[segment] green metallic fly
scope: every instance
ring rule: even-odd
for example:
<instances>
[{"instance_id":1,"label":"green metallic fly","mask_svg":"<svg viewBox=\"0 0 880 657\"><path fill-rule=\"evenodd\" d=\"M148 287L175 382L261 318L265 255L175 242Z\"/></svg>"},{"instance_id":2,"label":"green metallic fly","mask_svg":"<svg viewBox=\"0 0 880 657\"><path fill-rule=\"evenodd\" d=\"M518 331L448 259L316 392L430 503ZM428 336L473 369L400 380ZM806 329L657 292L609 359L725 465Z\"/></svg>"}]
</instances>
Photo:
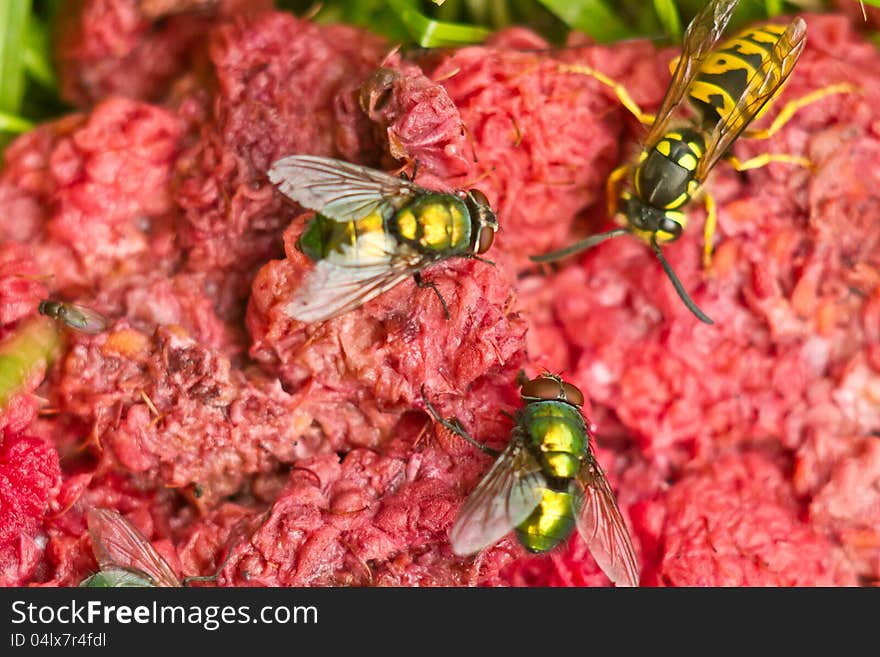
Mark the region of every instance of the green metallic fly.
<instances>
[{"instance_id":1,"label":"green metallic fly","mask_svg":"<svg viewBox=\"0 0 880 657\"><path fill-rule=\"evenodd\" d=\"M100 570L82 581L79 586L84 588L147 587L181 587L195 581L215 581L225 565L225 561L214 575L178 578L167 562L155 549L147 538L118 512L102 508L91 508L87 513L87 523L94 555Z\"/></svg>"},{"instance_id":2,"label":"green metallic fly","mask_svg":"<svg viewBox=\"0 0 880 657\"><path fill-rule=\"evenodd\" d=\"M450 540L455 553L462 556L474 553L496 542L513 529L525 549L533 553L546 553L570 537L576 527L600 568L618 586L638 586L639 568L632 543L614 496L590 446L591 436L580 409L585 398L578 388L551 374L544 374L522 383L521 396L525 406L515 413L511 439L502 453L484 446L471 437L456 419L442 419L421 390L425 406L438 423L497 459L494 464L462 506L452 526Z\"/></svg>"},{"instance_id":3,"label":"green metallic fly","mask_svg":"<svg viewBox=\"0 0 880 657\"><path fill-rule=\"evenodd\" d=\"M448 307L434 284L422 281L420 271L429 265L455 256L476 258L491 247L498 224L485 195L478 190L443 193L425 189L404 178L331 158L302 155L286 157L275 162L268 171L268 178L285 196L318 213L309 223L296 246L315 263L285 309L290 318L305 322L323 321L350 311L413 275L418 287L431 287L437 295L448 318Z\"/></svg>"}]
</instances>

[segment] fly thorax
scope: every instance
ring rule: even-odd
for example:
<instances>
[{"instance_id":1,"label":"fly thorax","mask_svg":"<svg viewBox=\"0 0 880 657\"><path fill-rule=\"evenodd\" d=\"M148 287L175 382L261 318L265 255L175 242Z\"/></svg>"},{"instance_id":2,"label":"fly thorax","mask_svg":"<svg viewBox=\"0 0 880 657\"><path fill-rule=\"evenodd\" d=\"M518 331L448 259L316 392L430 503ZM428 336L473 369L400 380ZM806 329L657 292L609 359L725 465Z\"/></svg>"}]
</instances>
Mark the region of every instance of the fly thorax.
<instances>
[{"instance_id":1,"label":"fly thorax","mask_svg":"<svg viewBox=\"0 0 880 657\"><path fill-rule=\"evenodd\" d=\"M395 231L399 237L421 252L447 255L465 250L469 246L471 235L471 219L464 202L454 195L444 194L427 194L400 209L394 219Z\"/></svg>"},{"instance_id":2,"label":"fly thorax","mask_svg":"<svg viewBox=\"0 0 880 657\"><path fill-rule=\"evenodd\" d=\"M523 420L531 449L538 458L546 477L568 479L575 476L579 470L583 456L588 444L586 429L581 412L574 406L565 402L551 401L541 401L528 404L523 410Z\"/></svg>"}]
</instances>

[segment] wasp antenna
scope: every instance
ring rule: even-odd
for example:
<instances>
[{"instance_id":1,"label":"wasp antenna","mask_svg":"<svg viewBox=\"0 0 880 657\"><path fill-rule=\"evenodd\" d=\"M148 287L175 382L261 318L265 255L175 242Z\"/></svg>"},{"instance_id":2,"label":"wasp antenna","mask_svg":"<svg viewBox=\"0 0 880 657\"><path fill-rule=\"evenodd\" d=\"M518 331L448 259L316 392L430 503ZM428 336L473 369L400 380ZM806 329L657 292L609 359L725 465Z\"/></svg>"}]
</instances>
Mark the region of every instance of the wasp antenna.
<instances>
[{"instance_id":1,"label":"wasp antenna","mask_svg":"<svg viewBox=\"0 0 880 657\"><path fill-rule=\"evenodd\" d=\"M530 260L537 262L550 262L555 261L591 248L608 239L628 233L628 228L616 228L611 230L591 236L562 249L537 256L529 256Z\"/></svg>"},{"instance_id":2,"label":"wasp antenna","mask_svg":"<svg viewBox=\"0 0 880 657\"><path fill-rule=\"evenodd\" d=\"M681 282L664 256L653 234L650 241L653 250L674 287L680 298L691 312L701 321L710 325L714 323L695 303L689 296Z\"/></svg>"}]
</instances>

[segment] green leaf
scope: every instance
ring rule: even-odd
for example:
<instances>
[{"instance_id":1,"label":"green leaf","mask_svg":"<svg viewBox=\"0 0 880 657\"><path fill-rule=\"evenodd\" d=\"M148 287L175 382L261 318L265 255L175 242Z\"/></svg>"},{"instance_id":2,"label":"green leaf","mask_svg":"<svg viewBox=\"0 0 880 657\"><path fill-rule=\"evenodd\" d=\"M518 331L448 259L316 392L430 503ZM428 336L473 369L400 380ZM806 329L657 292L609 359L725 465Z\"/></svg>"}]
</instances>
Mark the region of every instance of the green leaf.
<instances>
[{"instance_id":1,"label":"green leaf","mask_svg":"<svg viewBox=\"0 0 880 657\"><path fill-rule=\"evenodd\" d=\"M654 0L654 7L661 24L667 35L677 41L681 38L681 22L678 10L675 4L674 0Z\"/></svg>"},{"instance_id":2,"label":"green leaf","mask_svg":"<svg viewBox=\"0 0 880 657\"><path fill-rule=\"evenodd\" d=\"M539 2L571 28L587 33L599 42L609 42L633 36L631 32L620 18L601 0L539 0Z\"/></svg>"},{"instance_id":3,"label":"green leaf","mask_svg":"<svg viewBox=\"0 0 880 657\"><path fill-rule=\"evenodd\" d=\"M488 29L476 26L438 21L428 18L416 10L411 2L407 0L387 0L389 5L395 12L403 23L414 40L422 47L436 47L451 46L482 42L492 32Z\"/></svg>"},{"instance_id":4,"label":"green leaf","mask_svg":"<svg viewBox=\"0 0 880 657\"><path fill-rule=\"evenodd\" d=\"M24 46L24 37L31 11L31 0L1 0L0 5L0 112L17 112L24 92L24 69L22 53Z\"/></svg>"},{"instance_id":5,"label":"green leaf","mask_svg":"<svg viewBox=\"0 0 880 657\"><path fill-rule=\"evenodd\" d=\"M0 412L4 411L9 400L17 394L35 372L48 365L59 342L59 331L54 322L42 316L37 316L25 321L0 343Z\"/></svg>"},{"instance_id":6,"label":"green leaf","mask_svg":"<svg viewBox=\"0 0 880 657\"><path fill-rule=\"evenodd\" d=\"M783 13L783 0L765 0L766 11L768 16L775 16L779 14Z\"/></svg>"},{"instance_id":7,"label":"green leaf","mask_svg":"<svg viewBox=\"0 0 880 657\"><path fill-rule=\"evenodd\" d=\"M34 127L34 124L30 121L22 117L10 114L4 112L0 112L0 132L6 132L18 134L25 132Z\"/></svg>"}]
</instances>

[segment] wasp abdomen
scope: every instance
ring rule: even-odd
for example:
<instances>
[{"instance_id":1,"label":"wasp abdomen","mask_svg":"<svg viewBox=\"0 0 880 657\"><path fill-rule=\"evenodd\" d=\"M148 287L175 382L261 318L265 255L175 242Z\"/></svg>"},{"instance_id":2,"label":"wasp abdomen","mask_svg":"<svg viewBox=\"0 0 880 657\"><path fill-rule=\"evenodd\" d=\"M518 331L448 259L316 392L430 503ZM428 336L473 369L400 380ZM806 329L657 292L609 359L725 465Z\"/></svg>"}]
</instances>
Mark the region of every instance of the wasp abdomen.
<instances>
[{"instance_id":1,"label":"wasp abdomen","mask_svg":"<svg viewBox=\"0 0 880 657\"><path fill-rule=\"evenodd\" d=\"M701 63L699 72L688 92L688 97L693 107L701 114L704 126L709 130L720 120L730 121L738 100L748 88L750 82L769 58L777 41L786 29L785 25L765 24L746 29L725 41ZM743 125L760 116L759 112L755 116L741 117L740 121Z\"/></svg>"}]
</instances>

